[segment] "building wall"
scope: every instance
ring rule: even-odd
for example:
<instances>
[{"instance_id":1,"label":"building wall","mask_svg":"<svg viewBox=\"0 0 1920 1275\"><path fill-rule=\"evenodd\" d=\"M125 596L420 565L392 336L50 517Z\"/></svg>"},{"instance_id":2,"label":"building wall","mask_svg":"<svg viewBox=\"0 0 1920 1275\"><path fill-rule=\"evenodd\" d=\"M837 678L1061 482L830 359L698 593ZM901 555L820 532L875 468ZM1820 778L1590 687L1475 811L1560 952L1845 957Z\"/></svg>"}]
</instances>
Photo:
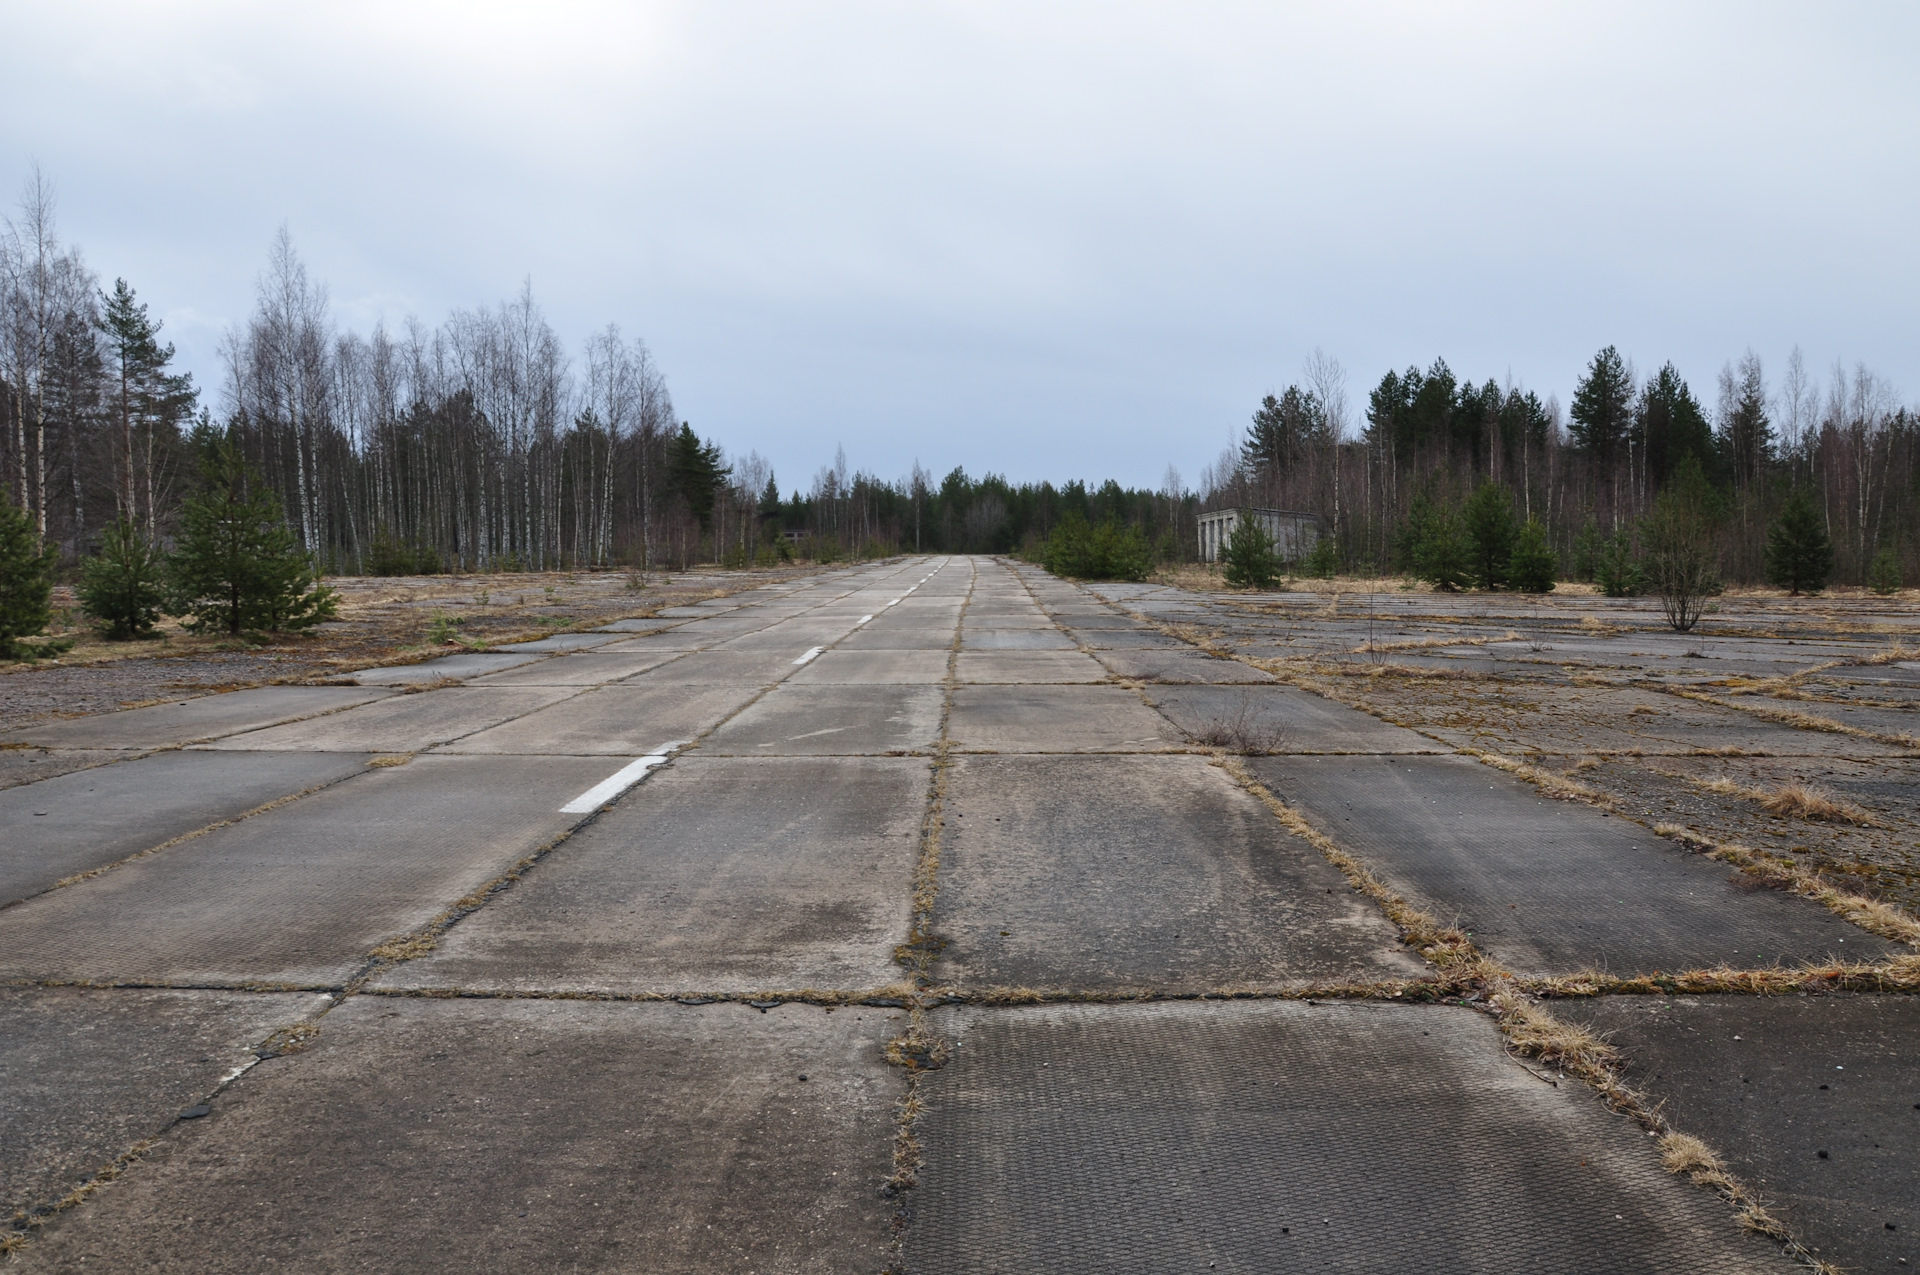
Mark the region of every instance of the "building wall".
<instances>
[{"instance_id":1,"label":"building wall","mask_svg":"<svg viewBox=\"0 0 1920 1275\"><path fill-rule=\"evenodd\" d=\"M1245 510L1231 509L1201 515L1198 521L1198 549L1200 560L1209 563L1221 561L1234 529L1243 515L1257 518L1275 544L1275 553L1284 561L1298 561L1311 553L1318 541L1318 520L1314 515L1292 511L1261 509Z\"/></svg>"}]
</instances>

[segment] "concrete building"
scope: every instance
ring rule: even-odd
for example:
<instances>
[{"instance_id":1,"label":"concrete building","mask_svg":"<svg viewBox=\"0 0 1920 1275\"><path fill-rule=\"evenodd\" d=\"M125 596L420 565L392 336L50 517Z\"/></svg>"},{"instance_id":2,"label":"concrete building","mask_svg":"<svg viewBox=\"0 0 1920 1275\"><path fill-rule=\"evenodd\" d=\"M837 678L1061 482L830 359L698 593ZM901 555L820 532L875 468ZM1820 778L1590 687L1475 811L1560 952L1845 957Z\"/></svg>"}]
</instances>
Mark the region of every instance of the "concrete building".
<instances>
[{"instance_id":1,"label":"concrete building","mask_svg":"<svg viewBox=\"0 0 1920 1275\"><path fill-rule=\"evenodd\" d=\"M1311 553L1318 540L1318 517L1312 513L1260 508L1221 510L1200 515L1198 520L1199 556L1202 562L1212 563L1224 560L1229 539L1242 516L1252 518L1263 527L1274 544L1276 554L1282 561L1297 562Z\"/></svg>"}]
</instances>

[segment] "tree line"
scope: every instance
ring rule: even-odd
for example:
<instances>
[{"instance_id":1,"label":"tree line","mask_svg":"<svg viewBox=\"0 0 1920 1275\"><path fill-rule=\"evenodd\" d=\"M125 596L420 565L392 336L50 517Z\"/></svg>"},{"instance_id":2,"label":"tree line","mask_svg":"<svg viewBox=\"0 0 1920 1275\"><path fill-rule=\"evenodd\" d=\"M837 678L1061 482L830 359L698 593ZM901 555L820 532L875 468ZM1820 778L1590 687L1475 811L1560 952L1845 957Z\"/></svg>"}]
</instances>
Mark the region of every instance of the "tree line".
<instances>
[{"instance_id":1,"label":"tree line","mask_svg":"<svg viewBox=\"0 0 1920 1275\"><path fill-rule=\"evenodd\" d=\"M1506 573L1483 546L1478 566L1468 560L1476 522L1489 545L1527 536L1530 561L1550 551L1558 578L1631 580L1626 568L1650 553L1663 496L1697 520L1717 579L1750 585L1770 578L1769 537L1792 506L1808 504L1831 548L1833 576L1854 585L1913 578L1920 547L1920 419L1873 370L1836 364L1824 381L1810 374L1796 349L1776 385L1751 350L1721 368L1710 407L1670 361L1644 377L1611 345L1587 362L1566 408L1518 385L1458 377L1443 359L1382 375L1353 421L1339 363L1315 352L1300 382L1262 399L1241 442L1202 475L1202 507L1269 506L1314 512L1332 543L1324 563L1339 570L1422 574L1443 583L1500 586Z\"/></svg>"}]
</instances>

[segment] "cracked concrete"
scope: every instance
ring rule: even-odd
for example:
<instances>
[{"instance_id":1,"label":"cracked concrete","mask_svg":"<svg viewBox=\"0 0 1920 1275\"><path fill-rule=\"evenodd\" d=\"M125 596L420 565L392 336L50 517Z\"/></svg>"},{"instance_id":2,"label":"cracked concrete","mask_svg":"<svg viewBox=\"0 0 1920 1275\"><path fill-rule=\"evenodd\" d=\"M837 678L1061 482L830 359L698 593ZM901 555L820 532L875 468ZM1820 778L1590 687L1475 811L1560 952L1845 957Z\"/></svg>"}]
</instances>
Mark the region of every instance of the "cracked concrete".
<instances>
[{"instance_id":1,"label":"cracked concrete","mask_svg":"<svg viewBox=\"0 0 1920 1275\"><path fill-rule=\"evenodd\" d=\"M1371 618L1295 594L1245 603L1152 586L1079 586L1000 560L914 557L841 570L576 634L414 665L390 687L271 688L47 726L39 778L0 792L9 830L58 805L67 823L7 845L0 864L31 898L0 910L0 1172L20 1216L5 1243L22 1269L782 1270L1781 1269L1815 1245L1824 1259L1894 1261L1906 1189L1895 1097L1917 1082L1899 951L1806 898L1733 888L1730 868L1450 751L1487 746L1457 696L1506 702L1545 641L1504 637L1552 608L1425 632L1434 603L1380 599ZM1856 957L1846 983L1883 989L1832 1022L1868 1083L1825 1090L1839 1123L1786 1137L1715 1087L1728 1058L1701 1025L1737 1021L1778 1052L1821 1031L1828 998L1691 997L1663 1016L1652 996L1564 997L1587 965L1661 986L1676 964L1820 960ZM1846 653L1844 642L1790 653L1750 633L1722 660L1648 633L1633 637L1631 705L1586 725L1590 736L1686 748L1736 724L1767 744L1810 734L1779 714L1830 709L1771 693L1765 719L1641 685L1678 667L1772 678ZM1805 1250L1741 1232L1734 1204L1663 1169L1657 1141L1579 1079L1594 1050L1549 1056L1547 1011L1614 1033L1628 1083L1710 1145L1783 1216ZM1875 665L1887 703L1831 709L1852 730L1888 733L1913 678ZM1457 697L1393 710L1379 696L1390 658ZM1875 768L1894 746L1829 730L1806 753ZM204 746L102 766L100 742L124 726L147 747ZM1587 680L1611 642L1553 618ZM561 813L634 760L659 754L630 786ZM1354 667L1323 664L1368 642L1412 644ZM1852 775L1862 802L1891 780L1879 769ZM1832 1158L1844 1133L1886 1155Z\"/></svg>"}]
</instances>

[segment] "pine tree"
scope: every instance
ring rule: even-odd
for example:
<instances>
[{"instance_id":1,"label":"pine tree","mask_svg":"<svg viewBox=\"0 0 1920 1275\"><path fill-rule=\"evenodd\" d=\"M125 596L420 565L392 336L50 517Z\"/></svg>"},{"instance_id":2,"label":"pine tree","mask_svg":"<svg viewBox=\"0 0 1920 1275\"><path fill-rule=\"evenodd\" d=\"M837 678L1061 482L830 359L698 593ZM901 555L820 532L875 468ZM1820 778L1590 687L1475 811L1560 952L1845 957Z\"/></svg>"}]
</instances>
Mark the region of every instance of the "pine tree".
<instances>
[{"instance_id":1,"label":"pine tree","mask_svg":"<svg viewBox=\"0 0 1920 1275\"><path fill-rule=\"evenodd\" d=\"M1606 597L1635 597L1644 592L1645 582L1641 567L1634 554L1631 536L1624 527L1603 541L1595 564L1594 579Z\"/></svg>"},{"instance_id":2,"label":"pine tree","mask_svg":"<svg viewBox=\"0 0 1920 1275\"><path fill-rule=\"evenodd\" d=\"M1790 594L1817 593L1823 588L1832 569L1834 555L1831 542L1819 513L1808 494L1802 489L1790 497L1769 533L1766 554L1767 575L1770 582L1789 589Z\"/></svg>"},{"instance_id":3,"label":"pine tree","mask_svg":"<svg viewBox=\"0 0 1920 1275\"><path fill-rule=\"evenodd\" d=\"M1876 594L1889 595L1899 591L1903 584L1899 555L1893 547L1882 548L1876 555L1868 573L1868 585Z\"/></svg>"},{"instance_id":4,"label":"pine tree","mask_svg":"<svg viewBox=\"0 0 1920 1275\"><path fill-rule=\"evenodd\" d=\"M1337 574L1339 566L1339 551L1335 538L1331 535L1324 535L1317 538L1314 548L1306 557L1302 565L1303 574L1317 578L1330 579Z\"/></svg>"},{"instance_id":5,"label":"pine tree","mask_svg":"<svg viewBox=\"0 0 1920 1275\"><path fill-rule=\"evenodd\" d=\"M1516 530L1511 495L1504 486L1489 480L1483 482L1468 500L1463 511L1466 534L1472 548L1472 572L1475 582L1482 588L1494 588L1506 583L1508 563L1512 555Z\"/></svg>"},{"instance_id":6,"label":"pine tree","mask_svg":"<svg viewBox=\"0 0 1920 1275\"><path fill-rule=\"evenodd\" d=\"M1541 594L1551 592L1555 587L1558 570L1558 558L1548 541L1546 530L1537 519L1529 519L1517 532L1506 574L1512 586L1523 592Z\"/></svg>"},{"instance_id":7,"label":"pine tree","mask_svg":"<svg viewBox=\"0 0 1920 1275\"><path fill-rule=\"evenodd\" d=\"M247 630L299 630L332 618L338 600L334 591L319 583L313 563L284 523L279 503L231 442L219 442L202 463L203 489L185 503L179 545L170 562L173 613L187 617L188 628L238 634Z\"/></svg>"},{"instance_id":8,"label":"pine tree","mask_svg":"<svg viewBox=\"0 0 1920 1275\"><path fill-rule=\"evenodd\" d=\"M1455 511L1443 502L1435 502L1425 491L1418 491L1413 498L1401 544L1401 557L1404 565L1417 577L1426 581L1439 591L1456 592L1471 579L1471 546Z\"/></svg>"},{"instance_id":9,"label":"pine tree","mask_svg":"<svg viewBox=\"0 0 1920 1275\"><path fill-rule=\"evenodd\" d=\"M672 489L685 503L704 529L710 524L716 494L730 471L722 463L723 455L717 444L703 444L688 422L684 422L668 443L668 468Z\"/></svg>"},{"instance_id":10,"label":"pine tree","mask_svg":"<svg viewBox=\"0 0 1920 1275\"><path fill-rule=\"evenodd\" d=\"M28 512L15 506L9 496L0 490L0 658L15 659L31 658L40 653L19 639L41 634L51 617L52 572L58 549L54 544L42 544Z\"/></svg>"},{"instance_id":11,"label":"pine tree","mask_svg":"<svg viewBox=\"0 0 1920 1275\"><path fill-rule=\"evenodd\" d=\"M1273 539L1255 518L1243 512L1237 520L1227 543L1223 575L1226 582L1233 587L1261 589L1270 587L1279 578L1281 562L1275 551Z\"/></svg>"},{"instance_id":12,"label":"pine tree","mask_svg":"<svg viewBox=\"0 0 1920 1275\"><path fill-rule=\"evenodd\" d=\"M1604 465L1610 464L1626 440L1631 421L1633 381L1615 347L1608 346L1596 354L1585 376L1577 383L1570 409L1570 433L1575 443Z\"/></svg>"},{"instance_id":13,"label":"pine tree","mask_svg":"<svg viewBox=\"0 0 1920 1275\"><path fill-rule=\"evenodd\" d=\"M78 593L84 607L98 622L103 635L111 640L129 640L151 637L164 605L165 560L155 544L145 537L129 518L121 518L103 530L100 552L82 563L82 577Z\"/></svg>"},{"instance_id":14,"label":"pine tree","mask_svg":"<svg viewBox=\"0 0 1920 1275\"><path fill-rule=\"evenodd\" d=\"M198 397L190 375L169 373L175 347L159 342L160 323L149 318L148 307L138 301L132 287L121 277L111 293L104 293L100 327L105 337L108 356L108 413L113 424L117 498L122 518L136 519L143 494L147 504L143 521L150 536L155 528L153 453L157 443L171 442Z\"/></svg>"}]
</instances>

